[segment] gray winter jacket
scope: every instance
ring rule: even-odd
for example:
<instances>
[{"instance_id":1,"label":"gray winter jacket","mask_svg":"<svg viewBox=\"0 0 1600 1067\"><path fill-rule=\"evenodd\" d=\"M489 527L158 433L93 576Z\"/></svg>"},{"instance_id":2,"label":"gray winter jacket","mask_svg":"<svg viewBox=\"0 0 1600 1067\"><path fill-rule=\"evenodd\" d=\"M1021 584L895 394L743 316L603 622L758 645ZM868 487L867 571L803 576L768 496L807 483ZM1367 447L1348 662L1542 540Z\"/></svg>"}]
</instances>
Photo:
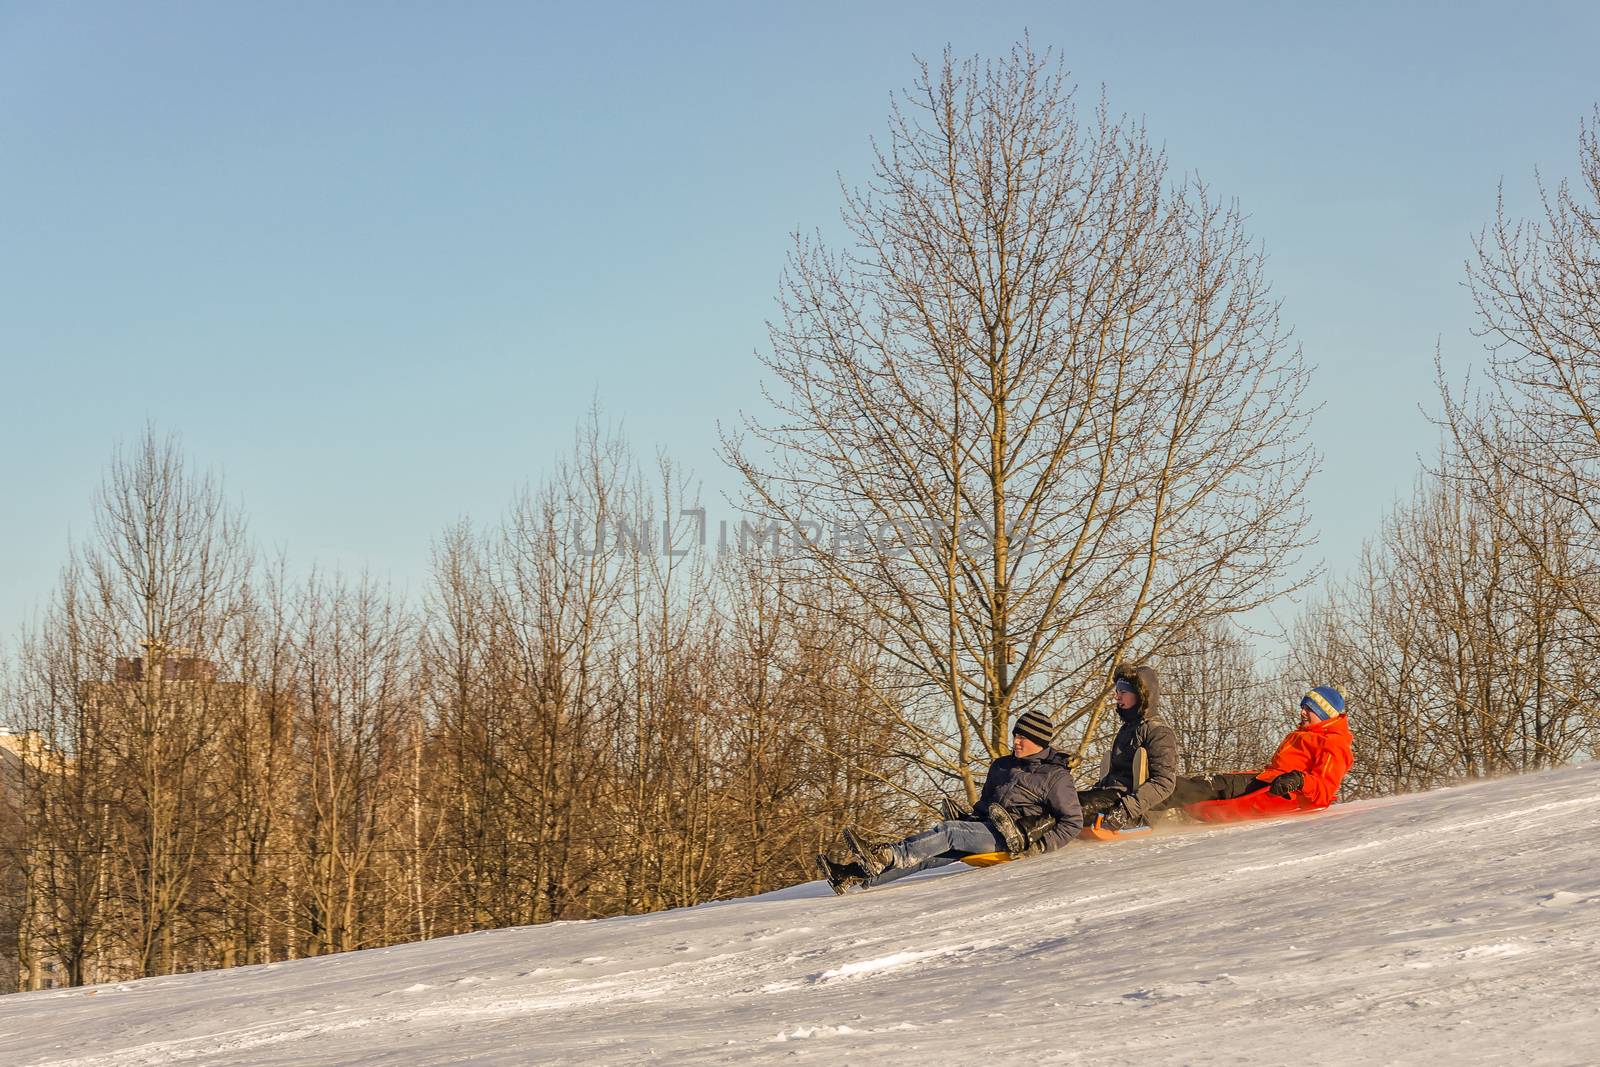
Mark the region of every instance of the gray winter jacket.
<instances>
[{"instance_id":1,"label":"gray winter jacket","mask_svg":"<svg viewBox=\"0 0 1600 1067\"><path fill-rule=\"evenodd\" d=\"M1159 715L1159 680L1154 669L1146 665L1131 667L1118 665L1114 676L1132 681L1139 699L1138 705L1130 711L1117 710L1122 722L1113 744L1109 772L1092 788L1115 788L1126 794L1119 803L1126 821L1136 822L1171 795L1178 777L1179 752L1175 732ZM1146 750L1148 759L1148 779L1135 790L1133 777L1133 762L1136 751L1141 747Z\"/></svg>"},{"instance_id":2,"label":"gray winter jacket","mask_svg":"<svg viewBox=\"0 0 1600 1067\"><path fill-rule=\"evenodd\" d=\"M1033 756L1020 759L1010 755L999 758L990 765L982 793L973 811L981 818L986 818L991 803L998 803L1020 822L1043 814L1055 815L1055 824L1042 833L1029 835L1033 840L1042 843L1044 851L1050 852L1072 841L1082 828L1082 814L1067 757L1048 747Z\"/></svg>"}]
</instances>

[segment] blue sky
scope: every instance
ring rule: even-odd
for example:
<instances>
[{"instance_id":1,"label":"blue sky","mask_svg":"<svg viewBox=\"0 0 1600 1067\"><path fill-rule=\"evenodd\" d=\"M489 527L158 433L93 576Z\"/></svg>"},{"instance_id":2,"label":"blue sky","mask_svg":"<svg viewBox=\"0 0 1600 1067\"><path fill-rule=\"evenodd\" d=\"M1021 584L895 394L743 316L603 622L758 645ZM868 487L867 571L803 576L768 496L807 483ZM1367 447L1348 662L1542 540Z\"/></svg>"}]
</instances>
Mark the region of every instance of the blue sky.
<instances>
[{"instance_id":1,"label":"blue sky","mask_svg":"<svg viewBox=\"0 0 1600 1067\"><path fill-rule=\"evenodd\" d=\"M1577 125L1599 96L1600 7L1590 4L1014 4L1001 13L967 3L756 5L0 3L0 442L5 455L0 533L0 633L10 634L48 591L71 538L86 534L94 491L113 448L150 424L179 433L194 462L222 471L262 544L304 564L364 568L419 590L432 538L461 516L493 521L519 485L546 472L593 400L622 425L641 455L661 449L721 489L716 427L759 403L759 349L791 232L837 225L837 174L862 181L892 93L914 80L913 55L1002 52L1023 34L1060 50L1091 97L1102 84L1114 109L1142 117L1175 164L1242 202L1326 406L1303 426L1326 457L1312 500L1321 558L1343 570L1434 443L1432 361L1437 342L1453 375L1479 357L1461 266L1503 180L1513 210L1536 209L1533 168L1557 178L1573 170Z\"/></svg>"}]
</instances>

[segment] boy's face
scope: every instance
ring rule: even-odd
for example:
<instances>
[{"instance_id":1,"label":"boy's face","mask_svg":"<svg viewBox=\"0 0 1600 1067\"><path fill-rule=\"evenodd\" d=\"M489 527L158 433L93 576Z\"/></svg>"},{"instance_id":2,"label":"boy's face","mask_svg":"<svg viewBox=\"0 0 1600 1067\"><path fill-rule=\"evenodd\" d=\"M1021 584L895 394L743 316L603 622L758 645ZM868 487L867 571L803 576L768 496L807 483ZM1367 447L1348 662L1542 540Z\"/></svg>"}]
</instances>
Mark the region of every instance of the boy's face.
<instances>
[{"instance_id":1,"label":"boy's face","mask_svg":"<svg viewBox=\"0 0 1600 1067\"><path fill-rule=\"evenodd\" d=\"M1012 741L1012 753L1017 758L1028 758L1042 751L1042 747L1031 740L1014 733Z\"/></svg>"},{"instance_id":2,"label":"boy's face","mask_svg":"<svg viewBox=\"0 0 1600 1067\"><path fill-rule=\"evenodd\" d=\"M1311 726L1321 721L1321 718L1308 709L1302 707L1300 710L1300 726L1305 727Z\"/></svg>"},{"instance_id":3,"label":"boy's face","mask_svg":"<svg viewBox=\"0 0 1600 1067\"><path fill-rule=\"evenodd\" d=\"M1116 701L1119 708L1123 710L1129 710L1135 707L1138 702L1137 694L1130 690L1119 688L1116 691Z\"/></svg>"}]
</instances>

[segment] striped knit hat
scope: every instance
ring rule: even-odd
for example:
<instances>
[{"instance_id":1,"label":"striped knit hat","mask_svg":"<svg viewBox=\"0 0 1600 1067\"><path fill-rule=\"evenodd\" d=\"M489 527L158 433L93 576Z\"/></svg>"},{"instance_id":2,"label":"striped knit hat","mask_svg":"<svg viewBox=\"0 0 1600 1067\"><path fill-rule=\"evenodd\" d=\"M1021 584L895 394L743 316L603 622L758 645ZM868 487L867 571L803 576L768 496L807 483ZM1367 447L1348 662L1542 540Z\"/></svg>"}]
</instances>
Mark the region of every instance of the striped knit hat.
<instances>
[{"instance_id":1,"label":"striped knit hat","mask_svg":"<svg viewBox=\"0 0 1600 1067\"><path fill-rule=\"evenodd\" d=\"M1323 721L1345 713L1345 704L1343 694L1336 686L1318 686L1306 693L1300 705L1302 709L1310 712Z\"/></svg>"},{"instance_id":2,"label":"striped knit hat","mask_svg":"<svg viewBox=\"0 0 1600 1067\"><path fill-rule=\"evenodd\" d=\"M1043 747L1050 747L1055 731L1055 726L1048 716L1038 710L1029 710L1019 716L1013 728L1013 735L1023 737Z\"/></svg>"}]
</instances>

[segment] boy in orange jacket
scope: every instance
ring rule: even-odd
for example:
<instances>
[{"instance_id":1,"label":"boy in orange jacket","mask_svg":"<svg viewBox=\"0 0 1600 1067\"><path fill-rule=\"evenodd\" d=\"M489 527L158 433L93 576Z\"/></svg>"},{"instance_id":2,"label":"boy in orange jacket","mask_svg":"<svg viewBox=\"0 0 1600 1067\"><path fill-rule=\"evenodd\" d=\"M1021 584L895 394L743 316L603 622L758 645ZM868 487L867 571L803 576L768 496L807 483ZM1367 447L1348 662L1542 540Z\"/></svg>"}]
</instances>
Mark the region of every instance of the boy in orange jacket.
<instances>
[{"instance_id":1,"label":"boy in orange jacket","mask_svg":"<svg viewBox=\"0 0 1600 1067\"><path fill-rule=\"evenodd\" d=\"M1267 792L1254 803L1234 809L1237 815L1266 815L1329 807L1353 761L1352 742L1342 693L1335 686L1319 686L1306 693L1301 703L1301 724L1284 738L1269 764L1260 771L1179 778L1171 795L1161 807L1185 807L1191 815L1204 818L1211 814L1221 816L1228 810L1213 808L1206 802L1231 801L1263 790Z\"/></svg>"}]
</instances>

